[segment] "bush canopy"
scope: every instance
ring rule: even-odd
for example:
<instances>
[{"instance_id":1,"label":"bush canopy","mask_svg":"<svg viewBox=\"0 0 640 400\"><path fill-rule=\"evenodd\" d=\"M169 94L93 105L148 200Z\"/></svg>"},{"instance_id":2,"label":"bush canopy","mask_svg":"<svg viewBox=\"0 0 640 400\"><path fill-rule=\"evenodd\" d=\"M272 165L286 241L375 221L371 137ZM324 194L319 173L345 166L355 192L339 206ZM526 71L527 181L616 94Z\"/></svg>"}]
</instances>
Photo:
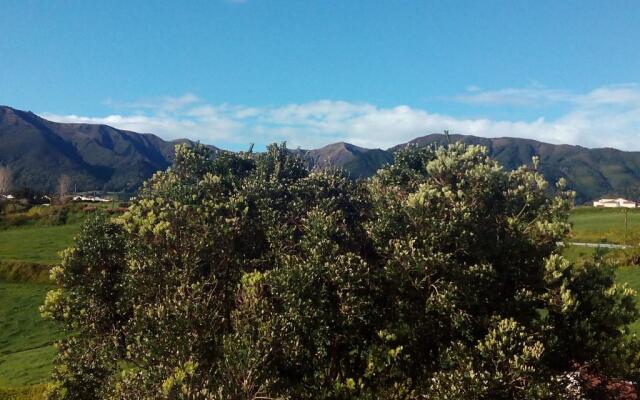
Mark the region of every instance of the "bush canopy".
<instances>
[{"instance_id":1,"label":"bush canopy","mask_svg":"<svg viewBox=\"0 0 640 400\"><path fill-rule=\"evenodd\" d=\"M615 283L612 269L598 261L575 265L560 257L557 245L569 231L568 215L573 197L561 184L551 189L533 165L508 172L488 157L486 148L455 143L445 147L408 148L396 154L395 163L382 169L371 179L356 182L338 170L308 171L302 161L283 145L270 145L265 153L211 153L205 146L177 146L174 166L148 180L125 215L115 218L99 214L91 217L60 265L51 271L59 287L48 294L42 315L63 322L71 336L61 342L48 395L52 399L533 399L579 398L586 393L572 373L584 366L603 376L638 379L638 345L626 326L638 317L631 290Z\"/></svg>"}]
</instances>

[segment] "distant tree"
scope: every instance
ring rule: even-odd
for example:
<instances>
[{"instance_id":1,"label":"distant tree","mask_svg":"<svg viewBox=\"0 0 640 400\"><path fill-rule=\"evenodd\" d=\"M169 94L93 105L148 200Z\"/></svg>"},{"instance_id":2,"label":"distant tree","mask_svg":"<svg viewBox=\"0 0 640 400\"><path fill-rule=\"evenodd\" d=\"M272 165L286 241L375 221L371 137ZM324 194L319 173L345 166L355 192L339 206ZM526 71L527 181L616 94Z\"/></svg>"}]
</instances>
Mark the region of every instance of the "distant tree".
<instances>
[{"instance_id":1,"label":"distant tree","mask_svg":"<svg viewBox=\"0 0 640 400\"><path fill-rule=\"evenodd\" d=\"M34 205L44 204L49 202L46 196L42 193L26 187L22 187L20 188L14 188L12 191L15 197L23 200L28 202L29 204Z\"/></svg>"},{"instance_id":2,"label":"distant tree","mask_svg":"<svg viewBox=\"0 0 640 400\"><path fill-rule=\"evenodd\" d=\"M64 174L59 177L58 182L58 189L57 189L59 197L61 202L64 201L65 196L68 194L71 187L71 183L72 183L70 176Z\"/></svg>"},{"instance_id":3,"label":"distant tree","mask_svg":"<svg viewBox=\"0 0 640 400\"><path fill-rule=\"evenodd\" d=\"M0 166L0 194L8 194L12 187L12 172L9 167L5 166Z\"/></svg>"},{"instance_id":4,"label":"distant tree","mask_svg":"<svg viewBox=\"0 0 640 400\"><path fill-rule=\"evenodd\" d=\"M354 182L339 171L306 171L303 162L283 146L271 145L265 153L221 153L214 157L204 146L178 146L173 167L155 175L145 184L125 215L113 221L99 214L88 221L74 247L66 251L62 264L51 272L59 287L48 294L42 314L63 323L72 335L60 343L49 394L50 399L569 399L576 393L567 391L567 374L583 364L602 374L630 379L638 376L638 342L627 335L629 325L638 315L630 289L616 285L610 268L596 263L573 265L559 255L556 244L569 232L568 213L573 195L559 186L554 197L549 197L547 184L539 174L523 167L509 173L489 158L484 148L453 143L444 148L409 148L396 154L396 162L366 182Z\"/></svg>"}]
</instances>

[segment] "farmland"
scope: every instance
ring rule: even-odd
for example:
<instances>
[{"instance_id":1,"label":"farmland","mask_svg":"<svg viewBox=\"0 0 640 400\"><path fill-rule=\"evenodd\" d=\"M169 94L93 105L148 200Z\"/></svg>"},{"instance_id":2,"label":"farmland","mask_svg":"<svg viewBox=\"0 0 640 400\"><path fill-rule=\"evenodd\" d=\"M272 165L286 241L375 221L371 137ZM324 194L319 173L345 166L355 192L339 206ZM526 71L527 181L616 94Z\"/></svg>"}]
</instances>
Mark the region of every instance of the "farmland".
<instances>
[{"instance_id":1,"label":"farmland","mask_svg":"<svg viewBox=\"0 0 640 400\"><path fill-rule=\"evenodd\" d=\"M62 337L62 331L56 323L42 319L38 310L48 292L53 286L48 280L48 272L49 266L59 262L59 252L72 244L74 235L78 232L82 216L77 212L67 215L69 223L53 224L42 218L37 209L27 214L17 226L11 226L0 230L0 398L19 399L39 399L43 392L42 384L46 383L49 378L55 353L54 342Z\"/></svg>"},{"instance_id":2,"label":"farmland","mask_svg":"<svg viewBox=\"0 0 640 400\"><path fill-rule=\"evenodd\" d=\"M0 388L30 385L46 381L51 369L51 363L55 350L52 343L63 336L57 324L41 319L37 308L42 304L45 294L52 287L48 285L21 283L13 283L1 282L0 287L0 319L1 323L0 336Z\"/></svg>"},{"instance_id":3,"label":"farmland","mask_svg":"<svg viewBox=\"0 0 640 400\"><path fill-rule=\"evenodd\" d=\"M79 228L79 224L67 224L63 225L28 227L22 227L0 231L0 256L3 261L15 261L32 263L53 264L58 261L58 252L72 244L73 237L77 232Z\"/></svg>"},{"instance_id":4,"label":"farmland","mask_svg":"<svg viewBox=\"0 0 640 400\"><path fill-rule=\"evenodd\" d=\"M571 214L570 221L573 225L573 231L571 237L571 241L580 242L625 244L625 214L627 215L626 244L631 244L636 245L640 243L640 209L603 208L583 207L576 207Z\"/></svg>"}]
</instances>

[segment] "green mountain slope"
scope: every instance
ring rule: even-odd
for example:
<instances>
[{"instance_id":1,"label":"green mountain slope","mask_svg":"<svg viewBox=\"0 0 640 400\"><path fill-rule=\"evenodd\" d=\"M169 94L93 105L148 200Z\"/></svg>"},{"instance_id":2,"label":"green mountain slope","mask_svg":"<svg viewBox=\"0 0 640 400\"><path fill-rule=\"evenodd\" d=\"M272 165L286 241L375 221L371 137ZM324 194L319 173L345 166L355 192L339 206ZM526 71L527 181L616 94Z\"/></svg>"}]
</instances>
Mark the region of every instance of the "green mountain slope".
<instances>
[{"instance_id":1,"label":"green mountain slope","mask_svg":"<svg viewBox=\"0 0 640 400\"><path fill-rule=\"evenodd\" d=\"M65 124L48 121L30 112L19 111L8 107L0 107L0 165L8 165L13 173L13 186L17 188L26 187L42 191L54 191L59 177L64 174L71 177L72 185L79 190L131 190L136 188L156 171L166 169L171 163L176 142L167 142L152 134L142 134L120 130L104 125L82 124Z\"/></svg>"},{"instance_id":2,"label":"green mountain slope","mask_svg":"<svg viewBox=\"0 0 640 400\"><path fill-rule=\"evenodd\" d=\"M333 167L342 168L348 171L351 176L355 178L363 178L371 176L380 168L386 164L392 163L394 158L391 152L379 149L368 149L360 147L348 143L340 142L325 146L319 149L311 150L299 150L299 154L306 160L310 168L329 168Z\"/></svg>"},{"instance_id":3,"label":"green mountain slope","mask_svg":"<svg viewBox=\"0 0 640 400\"><path fill-rule=\"evenodd\" d=\"M486 146L489 150L490 155L507 168L512 169L524 164L530 164L533 156L540 156L540 169L549 182L556 182L561 178L565 178L570 188L576 191L578 203L606 196L620 196L636 200L640 199L640 152L626 152L610 148L590 149L579 146L550 144L528 139L512 138L484 138L462 135L451 135L449 140ZM448 141L445 136L440 134L433 134L412 140L410 143L420 146L436 143L444 144ZM389 150L395 151L402 146L397 146Z\"/></svg>"}]
</instances>

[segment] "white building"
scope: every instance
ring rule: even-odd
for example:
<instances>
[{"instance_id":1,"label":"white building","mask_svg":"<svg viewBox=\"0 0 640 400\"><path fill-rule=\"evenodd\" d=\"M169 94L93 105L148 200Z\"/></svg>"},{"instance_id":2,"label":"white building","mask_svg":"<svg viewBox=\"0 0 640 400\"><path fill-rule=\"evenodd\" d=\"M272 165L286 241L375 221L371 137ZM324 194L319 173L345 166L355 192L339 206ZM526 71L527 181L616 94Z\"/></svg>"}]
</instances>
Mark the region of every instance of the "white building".
<instances>
[{"instance_id":1,"label":"white building","mask_svg":"<svg viewBox=\"0 0 640 400\"><path fill-rule=\"evenodd\" d=\"M109 202L110 200L94 196L86 196L76 195L78 196L73 196L73 200L76 201L95 202Z\"/></svg>"},{"instance_id":2,"label":"white building","mask_svg":"<svg viewBox=\"0 0 640 400\"><path fill-rule=\"evenodd\" d=\"M615 199L601 199L593 202L593 207L617 208L638 208L638 203L628 200L621 198Z\"/></svg>"}]
</instances>

